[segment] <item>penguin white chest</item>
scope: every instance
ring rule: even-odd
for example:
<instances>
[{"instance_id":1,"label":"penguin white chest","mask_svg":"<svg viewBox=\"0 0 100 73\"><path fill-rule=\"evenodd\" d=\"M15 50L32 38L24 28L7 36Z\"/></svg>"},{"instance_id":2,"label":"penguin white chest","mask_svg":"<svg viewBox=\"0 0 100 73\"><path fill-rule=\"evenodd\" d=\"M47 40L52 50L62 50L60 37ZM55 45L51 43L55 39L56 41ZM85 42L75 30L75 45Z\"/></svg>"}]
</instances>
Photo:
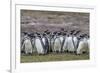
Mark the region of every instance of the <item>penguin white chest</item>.
<instances>
[{"instance_id":1,"label":"penguin white chest","mask_svg":"<svg viewBox=\"0 0 100 73\"><path fill-rule=\"evenodd\" d=\"M24 42L25 48L25 52L26 54L31 53L32 53L32 45L30 40L28 39L27 38Z\"/></svg>"},{"instance_id":2,"label":"penguin white chest","mask_svg":"<svg viewBox=\"0 0 100 73\"><path fill-rule=\"evenodd\" d=\"M45 39L46 38L42 38L42 40L45 46L45 43L46 45Z\"/></svg>"},{"instance_id":3,"label":"penguin white chest","mask_svg":"<svg viewBox=\"0 0 100 73\"><path fill-rule=\"evenodd\" d=\"M63 46L63 52L68 50L68 37L66 35L65 40Z\"/></svg>"},{"instance_id":4,"label":"penguin white chest","mask_svg":"<svg viewBox=\"0 0 100 73\"><path fill-rule=\"evenodd\" d=\"M89 51L89 47L88 42L86 39L84 39L80 41L79 44L77 51L77 54L82 54L84 52L88 52Z\"/></svg>"},{"instance_id":5,"label":"penguin white chest","mask_svg":"<svg viewBox=\"0 0 100 73\"><path fill-rule=\"evenodd\" d=\"M75 51L73 42L73 38L72 37L68 37L68 51L70 51L74 52Z\"/></svg>"},{"instance_id":6,"label":"penguin white chest","mask_svg":"<svg viewBox=\"0 0 100 73\"><path fill-rule=\"evenodd\" d=\"M63 38L61 35L60 40L62 44L64 38Z\"/></svg>"},{"instance_id":7,"label":"penguin white chest","mask_svg":"<svg viewBox=\"0 0 100 73\"><path fill-rule=\"evenodd\" d=\"M55 53L56 51L60 52L61 50L61 42L59 38L56 38L54 42L54 49Z\"/></svg>"},{"instance_id":8,"label":"penguin white chest","mask_svg":"<svg viewBox=\"0 0 100 73\"><path fill-rule=\"evenodd\" d=\"M40 39L37 38L35 41L35 44L38 54L44 54L44 51L42 43L41 43Z\"/></svg>"}]
</instances>

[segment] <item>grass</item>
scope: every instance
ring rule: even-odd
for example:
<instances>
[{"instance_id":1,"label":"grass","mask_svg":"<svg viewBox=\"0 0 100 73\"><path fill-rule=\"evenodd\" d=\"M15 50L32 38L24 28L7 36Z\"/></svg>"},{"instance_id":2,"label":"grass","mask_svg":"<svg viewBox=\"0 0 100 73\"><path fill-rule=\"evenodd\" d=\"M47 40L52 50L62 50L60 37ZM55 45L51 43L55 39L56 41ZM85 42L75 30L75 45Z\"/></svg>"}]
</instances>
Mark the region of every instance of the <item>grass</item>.
<instances>
[{"instance_id":1,"label":"grass","mask_svg":"<svg viewBox=\"0 0 100 73\"><path fill-rule=\"evenodd\" d=\"M74 54L67 53L53 54L49 53L51 54L43 55L21 55L21 63L25 63L38 62L42 62L55 61L65 61L78 60L89 60L89 54L76 55Z\"/></svg>"}]
</instances>

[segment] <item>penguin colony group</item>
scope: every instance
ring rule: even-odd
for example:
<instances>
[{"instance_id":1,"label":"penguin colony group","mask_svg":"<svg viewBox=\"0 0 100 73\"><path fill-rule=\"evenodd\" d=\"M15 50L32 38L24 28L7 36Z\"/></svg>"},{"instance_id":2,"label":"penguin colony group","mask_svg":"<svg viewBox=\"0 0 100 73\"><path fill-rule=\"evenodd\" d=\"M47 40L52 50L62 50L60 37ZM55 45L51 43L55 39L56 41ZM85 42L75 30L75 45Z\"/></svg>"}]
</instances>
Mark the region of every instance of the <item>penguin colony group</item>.
<instances>
[{"instance_id":1,"label":"penguin colony group","mask_svg":"<svg viewBox=\"0 0 100 73\"><path fill-rule=\"evenodd\" d=\"M47 30L45 31L42 33L37 32L33 33L22 32L23 36L22 38L21 36L21 53L23 53L27 55L32 54L36 54L43 55L51 53L75 53L77 55L85 53L89 53L89 36L86 34L80 34L79 36L80 31L78 30L71 30L69 34L67 31L62 30L59 32L54 31L56 32L50 32Z\"/></svg>"}]
</instances>

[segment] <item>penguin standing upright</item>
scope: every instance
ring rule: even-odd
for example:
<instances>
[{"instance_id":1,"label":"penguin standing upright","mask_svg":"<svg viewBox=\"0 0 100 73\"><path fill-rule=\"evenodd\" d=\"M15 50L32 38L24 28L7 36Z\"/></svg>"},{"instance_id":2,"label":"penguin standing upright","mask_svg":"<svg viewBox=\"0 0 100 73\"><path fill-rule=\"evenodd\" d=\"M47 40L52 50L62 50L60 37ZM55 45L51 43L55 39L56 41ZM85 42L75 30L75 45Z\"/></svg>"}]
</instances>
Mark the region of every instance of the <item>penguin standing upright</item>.
<instances>
[{"instance_id":1,"label":"penguin standing upright","mask_svg":"<svg viewBox=\"0 0 100 73\"><path fill-rule=\"evenodd\" d=\"M25 53L25 46L23 44L25 40L25 38L29 37L28 36L26 32L22 32L21 35L21 53Z\"/></svg>"},{"instance_id":2,"label":"penguin standing upright","mask_svg":"<svg viewBox=\"0 0 100 73\"><path fill-rule=\"evenodd\" d=\"M71 36L69 36L68 39L68 51L70 52L74 52L75 51L73 41L72 42L73 37Z\"/></svg>"},{"instance_id":3,"label":"penguin standing upright","mask_svg":"<svg viewBox=\"0 0 100 73\"><path fill-rule=\"evenodd\" d=\"M26 54L32 54L32 47L31 40L28 36L24 38L24 41L22 47L24 46L25 55Z\"/></svg>"},{"instance_id":4,"label":"penguin standing upright","mask_svg":"<svg viewBox=\"0 0 100 73\"><path fill-rule=\"evenodd\" d=\"M50 46L51 38L51 34L49 30L46 34L47 44L48 52L50 53L52 50Z\"/></svg>"},{"instance_id":5,"label":"penguin standing upright","mask_svg":"<svg viewBox=\"0 0 100 73\"><path fill-rule=\"evenodd\" d=\"M61 52L63 52L63 47L65 39L65 38L62 32L60 32L59 36L61 43Z\"/></svg>"},{"instance_id":6,"label":"penguin standing upright","mask_svg":"<svg viewBox=\"0 0 100 73\"><path fill-rule=\"evenodd\" d=\"M78 35L80 32L80 30L77 30L73 35L73 40L75 51L75 53L78 47L79 42L77 34Z\"/></svg>"},{"instance_id":7,"label":"penguin standing upright","mask_svg":"<svg viewBox=\"0 0 100 73\"><path fill-rule=\"evenodd\" d=\"M50 41L50 45L49 46L51 51L54 52L54 38L55 34L51 34Z\"/></svg>"},{"instance_id":8,"label":"penguin standing upright","mask_svg":"<svg viewBox=\"0 0 100 73\"><path fill-rule=\"evenodd\" d=\"M67 47L69 52L70 52L74 53L75 51L75 44L73 38L73 33L76 31L74 30L73 29L68 37L68 46Z\"/></svg>"},{"instance_id":9,"label":"penguin standing upright","mask_svg":"<svg viewBox=\"0 0 100 73\"><path fill-rule=\"evenodd\" d=\"M63 49L62 47L63 51L63 52L67 52L68 50L68 35L65 35L64 40Z\"/></svg>"},{"instance_id":10,"label":"penguin standing upright","mask_svg":"<svg viewBox=\"0 0 100 73\"><path fill-rule=\"evenodd\" d=\"M59 37L59 36L58 32L56 36L54 39L54 52L61 52L61 41Z\"/></svg>"},{"instance_id":11,"label":"penguin standing upright","mask_svg":"<svg viewBox=\"0 0 100 73\"><path fill-rule=\"evenodd\" d=\"M42 37L42 41L44 46L44 51L46 55L49 51L49 43L45 33L44 33Z\"/></svg>"},{"instance_id":12,"label":"penguin standing upright","mask_svg":"<svg viewBox=\"0 0 100 73\"><path fill-rule=\"evenodd\" d=\"M35 44L35 38L36 38L34 34L32 34L32 38L31 41L33 49L32 50L33 54L37 53L37 50Z\"/></svg>"},{"instance_id":13,"label":"penguin standing upright","mask_svg":"<svg viewBox=\"0 0 100 73\"><path fill-rule=\"evenodd\" d=\"M79 37L81 37L76 53L79 54L81 54L85 52L86 53L90 52L89 51L89 40L88 39L83 36L85 35Z\"/></svg>"},{"instance_id":14,"label":"penguin standing upright","mask_svg":"<svg viewBox=\"0 0 100 73\"><path fill-rule=\"evenodd\" d=\"M40 34L38 34L35 40L35 46L37 50L37 53L40 54L45 54L43 42L41 38Z\"/></svg>"}]
</instances>

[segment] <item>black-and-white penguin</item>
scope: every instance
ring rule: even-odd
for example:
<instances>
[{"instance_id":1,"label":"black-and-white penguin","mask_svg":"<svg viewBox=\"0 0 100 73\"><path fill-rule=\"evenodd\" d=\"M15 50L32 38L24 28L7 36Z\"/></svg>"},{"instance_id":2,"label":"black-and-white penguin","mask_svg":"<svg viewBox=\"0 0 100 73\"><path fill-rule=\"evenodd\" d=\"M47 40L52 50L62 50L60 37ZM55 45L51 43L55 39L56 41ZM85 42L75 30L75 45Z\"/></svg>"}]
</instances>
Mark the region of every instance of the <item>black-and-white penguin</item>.
<instances>
[{"instance_id":1,"label":"black-and-white penguin","mask_svg":"<svg viewBox=\"0 0 100 73\"><path fill-rule=\"evenodd\" d=\"M38 32L37 35L35 39L35 46L37 50L37 53L40 54L45 54L45 52L43 42L40 34Z\"/></svg>"},{"instance_id":2,"label":"black-and-white penguin","mask_svg":"<svg viewBox=\"0 0 100 73\"><path fill-rule=\"evenodd\" d=\"M58 32L54 37L54 43L53 47L54 45L53 50L55 52L61 52L61 42Z\"/></svg>"},{"instance_id":3,"label":"black-and-white penguin","mask_svg":"<svg viewBox=\"0 0 100 73\"><path fill-rule=\"evenodd\" d=\"M50 41L49 49L50 47L50 52L53 52L54 50L54 40L55 34L53 32L50 36L50 40L49 43Z\"/></svg>"},{"instance_id":4,"label":"black-and-white penguin","mask_svg":"<svg viewBox=\"0 0 100 73\"><path fill-rule=\"evenodd\" d=\"M81 35L80 38L79 44L77 49L76 54L81 54L85 52L87 52L88 54L89 50L89 39L86 38L85 35Z\"/></svg>"},{"instance_id":5,"label":"black-and-white penguin","mask_svg":"<svg viewBox=\"0 0 100 73\"><path fill-rule=\"evenodd\" d=\"M52 52L52 49L50 45L51 45L51 37L52 39L50 31L48 29L48 32L46 32L46 37L48 41L48 51L49 53Z\"/></svg>"},{"instance_id":6,"label":"black-and-white penguin","mask_svg":"<svg viewBox=\"0 0 100 73\"><path fill-rule=\"evenodd\" d=\"M64 40L63 47L62 48L63 52L67 52L68 50L68 35L64 34Z\"/></svg>"},{"instance_id":7,"label":"black-and-white penguin","mask_svg":"<svg viewBox=\"0 0 100 73\"><path fill-rule=\"evenodd\" d=\"M63 52L63 48L62 50L64 43L65 39L64 34L63 32L59 32L59 36L61 43L61 52Z\"/></svg>"},{"instance_id":8,"label":"black-and-white penguin","mask_svg":"<svg viewBox=\"0 0 100 73\"><path fill-rule=\"evenodd\" d=\"M25 53L24 46L23 45L24 41L27 36L27 32L21 32L21 53Z\"/></svg>"},{"instance_id":9,"label":"black-and-white penguin","mask_svg":"<svg viewBox=\"0 0 100 73\"><path fill-rule=\"evenodd\" d=\"M44 46L44 51L46 55L49 51L49 43L46 33L43 33L42 37L42 41Z\"/></svg>"},{"instance_id":10,"label":"black-and-white penguin","mask_svg":"<svg viewBox=\"0 0 100 73\"><path fill-rule=\"evenodd\" d=\"M32 54L32 45L30 37L27 35L25 35L24 40L22 45L22 49L23 47L24 49L25 54Z\"/></svg>"},{"instance_id":11,"label":"black-and-white penguin","mask_svg":"<svg viewBox=\"0 0 100 73\"><path fill-rule=\"evenodd\" d=\"M73 33L73 40L72 40L74 45L75 53L76 53L79 43L78 34L79 36L80 30L77 30L77 31Z\"/></svg>"},{"instance_id":12,"label":"black-and-white penguin","mask_svg":"<svg viewBox=\"0 0 100 73\"><path fill-rule=\"evenodd\" d=\"M33 54L37 53L37 50L35 44L35 37L36 39L35 33L33 33L31 34L31 38L32 48L32 52Z\"/></svg>"},{"instance_id":13,"label":"black-and-white penguin","mask_svg":"<svg viewBox=\"0 0 100 73\"><path fill-rule=\"evenodd\" d=\"M69 34L67 41L68 39L68 43L67 48L69 52L73 52L74 54L75 50L75 47L76 39L74 39L73 34L75 31L76 30L72 30L70 33L70 36Z\"/></svg>"}]
</instances>

